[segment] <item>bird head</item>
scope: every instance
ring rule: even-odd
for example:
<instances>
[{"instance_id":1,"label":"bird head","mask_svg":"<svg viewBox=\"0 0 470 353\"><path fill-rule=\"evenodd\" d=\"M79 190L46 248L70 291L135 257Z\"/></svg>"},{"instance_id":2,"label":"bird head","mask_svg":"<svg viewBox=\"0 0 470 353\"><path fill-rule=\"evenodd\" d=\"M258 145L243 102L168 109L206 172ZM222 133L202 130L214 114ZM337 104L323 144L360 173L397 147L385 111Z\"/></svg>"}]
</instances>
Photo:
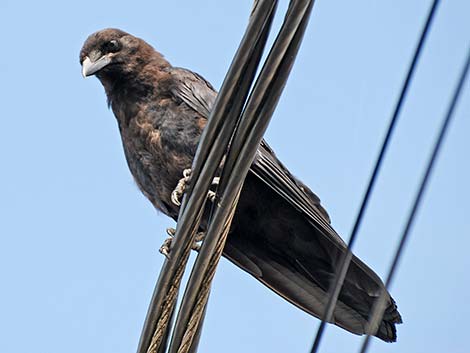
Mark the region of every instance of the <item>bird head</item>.
<instances>
[{"instance_id":1,"label":"bird head","mask_svg":"<svg viewBox=\"0 0 470 353\"><path fill-rule=\"evenodd\" d=\"M117 75L121 77L134 72L141 66L145 65L154 56L156 52L151 46L141 39L133 36L119 29L104 29L90 35L85 42L80 52L80 63L82 67L82 75L85 77L95 75L102 80L111 78Z\"/></svg>"}]
</instances>

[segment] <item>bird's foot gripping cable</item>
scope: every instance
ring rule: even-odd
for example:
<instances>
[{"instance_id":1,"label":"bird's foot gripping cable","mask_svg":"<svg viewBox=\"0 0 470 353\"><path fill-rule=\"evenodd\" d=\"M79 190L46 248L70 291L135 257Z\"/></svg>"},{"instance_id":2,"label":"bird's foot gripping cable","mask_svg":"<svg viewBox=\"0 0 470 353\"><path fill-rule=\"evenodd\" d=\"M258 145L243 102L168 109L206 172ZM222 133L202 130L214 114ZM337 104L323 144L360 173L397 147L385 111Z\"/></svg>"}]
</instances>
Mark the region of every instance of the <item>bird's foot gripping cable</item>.
<instances>
[{"instance_id":1,"label":"bird's foot gripping cable","mask_svg":"<svg viewBox=\"0 0 470 353\"><path fill-rule=\"evenodd\" d=\"M191 169L185 169L183 172L183 178L180 179L176 187L171 194L171 200L176 206L180 206L181 205L181 201L180 200L185 190L187 184L189 183L191 175Z\"/></svg>"},{"instance_id":2,"label":"bird's foot gripping cable","mask_svg":"<svg viewBox=\"0 0 470 353\"><path fill-rule=\"evenodd\" d=\"M181 206L181 198L186 189L186 185L190 182L191 174L191 169L185 169L183 172L183 178L180 179L176 187L171 194L171 201L177 206ZM216 192L211 190L208 193L208 199L212 202L214 202L216 197ZM220 178L216 176L213 180L212 185L218 185Z\"/></svg>"},{"instance_id":3,"label":"bird's foot gripping cable","mask_svg":"<svg viewBox=\"0 0 470 353\"><path fill-rule=\"evenodd\" d=\"M167 228L167 233L169 237L165 239L162 245L159 250L159 252L169 259L170 254L170 250L173 239L174 236L176 232L176 228ZM201 242L204 240L205 234L204 232L200 232L198 233L197 233L193 244L192 247L193 250L199 251L201 247Z\"/></svg>"}]
</instances>

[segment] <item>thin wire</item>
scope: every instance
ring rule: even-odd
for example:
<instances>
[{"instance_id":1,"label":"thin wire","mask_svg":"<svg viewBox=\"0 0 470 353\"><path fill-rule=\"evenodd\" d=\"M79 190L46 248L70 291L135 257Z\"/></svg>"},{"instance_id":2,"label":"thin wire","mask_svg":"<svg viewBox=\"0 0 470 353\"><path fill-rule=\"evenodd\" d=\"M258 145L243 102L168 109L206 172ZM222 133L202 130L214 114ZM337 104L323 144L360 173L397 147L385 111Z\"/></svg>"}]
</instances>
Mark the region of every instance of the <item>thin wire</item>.
<instances>
[{"instance_id":1,"label":"thin wire","mask_svg":"<svg viewBox=\"0 0 470 353\"><path fill-rule=\"evenodd\" d=\"M429 160L418 191L415 197L413 205L402 233L400 242L388 274L385 286L388 289L391 284L403 251L409 236L410 230L412 226L423 195L425 191L436 160L452 118L457 102L459 98L470 67L470 47L469 49L465 64L461 72L459 80L450 103L444 120L441 126L439 134L435 142L433 151ZM371 327L375 327L376 323L383 315L383 310L380 304L385 296L383 291L381 295L377 301L377 305L375 305L370 322ZM370 335L367 335L364 340L360 353L365 353L369 345Z\"/></svg>"},{"instance_id":2,"label":"thin wire","mask_svg":"<svg viewBox=\"0 0 470 353\"><path fill-rule=\"evenodd\" d=\"M349 240L347 250L340 263L340 269L337 273L329 298L324 314L316 335L311 351L311 353L317 353L327 322L331 320L335 306L349 266L352 256L351 250L353 246L367 206L387 149L406 95L425 41L427 36L439 2L439 0L434 0L428 14L427 20L423 29L405 80L384 140L366 191Z\"/></svg>"}]
</instances>

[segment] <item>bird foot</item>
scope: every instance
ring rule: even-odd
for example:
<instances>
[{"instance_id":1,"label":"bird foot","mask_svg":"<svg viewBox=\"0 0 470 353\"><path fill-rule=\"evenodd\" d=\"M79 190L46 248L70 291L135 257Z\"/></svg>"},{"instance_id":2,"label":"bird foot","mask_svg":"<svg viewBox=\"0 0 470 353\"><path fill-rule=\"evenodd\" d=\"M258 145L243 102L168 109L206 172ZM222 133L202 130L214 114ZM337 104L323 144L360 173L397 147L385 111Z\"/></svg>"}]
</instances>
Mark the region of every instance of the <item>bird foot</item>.
<instances>
[{"instance_id":1,"label":"bird foot","mask_svg":"<svg viewBox=\"0 0 470 353\"><path fill-rule=\"evenodd\" d=\"M172 228L167 228L167 233L169 237L165 239L162 245L159 250L159 252L165 256L168 260L170 257L170 252L173 239L176 232L176 229ZM198 232L196 235L194 242L192 246L192 250L199 251L201 247L201 242L204 240L205 234L204 232Z\"/></svg>"},{"instance_id":2,"label":"bird foot","mask_svg":"<svg viewBox=\"0 0 470 353\"><path fill-rule=\"evenodd\" d=\"M192 246L192 250L198 251L201 249L202 243L205 237L205 232L198 232L195 237L195 238L194 242Z\"/></svg>"},{"instance_id":3,"label":"bird foot","mask_svg":"<svg viewBox=\"0 0 470 353\"><path fill-rule=\"evenodd\" d=\"M208 199L212 202L215 202L216 196L216 192L211 190L209 190L207 195ZM212 185L218 185L220 180L220 177L214 177L213 182L212 180Z\"/></svg>"},{"instance_id":4,"label":"bird foot","mask_svg":"<svg viewBox=\"0 0 470 353\"><path fill-rule=\"evenodd\" d=\"M171 194L171 201L177 206L181 206L181 198L185 191L186 187L186 186L189 182L191 177L191 169L185 169L183 172L183 178L180 179L176 187ZM210 190L208 193L208 197L211 202L214 202L216 197L216 193L215 192ZM213 180L212 185L218 185L221 178L217 177L216 176Z\"/></svg>"},{"instance_id":5,"label":"bird foot","mask_svg":"<svg viewBox=\"0 0 470 353\"><path fill-rule=\"evenodd\" d=\"M180 206L181 205L181 201L180 200L186 188L186 185L189 183L191 175L191 169L185 169L183 172L183 178L180 179L176 187L171 194L171 200L176 206Z\"/></svg>"},{"instance_id":6,"label":"bird foot","mask_svg":"<svg viewBox=\"0 0 470 353\"><path fill-rule=\"evenodd\" d=\"M168 260L169 258L170 249L172 242L173 238L176 232L176 229L171 227L166 229L168 236L164 241L162 245L159 250L160 253L164 255Z\"/></svg>"}]
</instances>

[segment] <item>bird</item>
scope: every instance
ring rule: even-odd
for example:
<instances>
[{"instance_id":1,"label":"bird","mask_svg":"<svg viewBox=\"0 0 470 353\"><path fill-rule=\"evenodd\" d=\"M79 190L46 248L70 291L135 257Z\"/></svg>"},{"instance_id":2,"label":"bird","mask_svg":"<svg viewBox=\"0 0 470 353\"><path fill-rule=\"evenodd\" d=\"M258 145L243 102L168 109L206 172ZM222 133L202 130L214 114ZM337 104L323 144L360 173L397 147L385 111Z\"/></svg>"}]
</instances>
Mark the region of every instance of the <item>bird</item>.
<instances>
[{"instance_id":1,"label":"bird","mask_svg":"<svg viewBox=\"0 0 470 353\"><path fill-rule=\"evenodd\" d=\"M80 51L79 59L84 77L96 76L104 87L108 104L116 118L128 167L139 188L156 209L177 221L179 208L172 200L172 194L184 170L190 168L201 136L218 93L210 83L198 74L186 69L172 66L165 57L144 40L119 29L107 28L89 35ZM304 311L321 319L328 301L328 294L344 254L348 251L345 243L332 227L330 218L317 195L290 173L264 139L259 146L254 160L246 177L224 249L223 256L247 272L280 296ZM403 322L395 302L376 273L357 257L353 255L330 322L354 334L373 334L385 342L393 342L397 340L396 325ZM385 295L385 310L379 326L371 332L368 323L374 303L383 291Z\"/></svg>"}]
</instances>

